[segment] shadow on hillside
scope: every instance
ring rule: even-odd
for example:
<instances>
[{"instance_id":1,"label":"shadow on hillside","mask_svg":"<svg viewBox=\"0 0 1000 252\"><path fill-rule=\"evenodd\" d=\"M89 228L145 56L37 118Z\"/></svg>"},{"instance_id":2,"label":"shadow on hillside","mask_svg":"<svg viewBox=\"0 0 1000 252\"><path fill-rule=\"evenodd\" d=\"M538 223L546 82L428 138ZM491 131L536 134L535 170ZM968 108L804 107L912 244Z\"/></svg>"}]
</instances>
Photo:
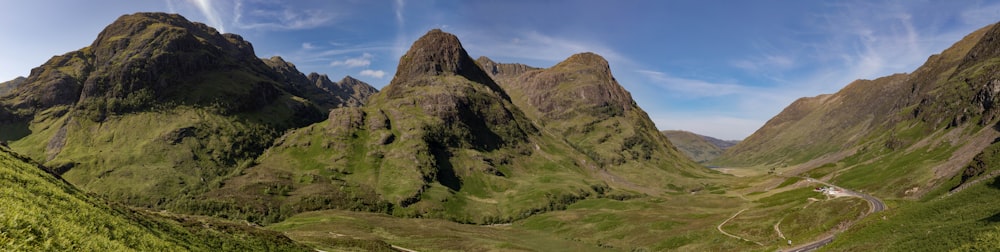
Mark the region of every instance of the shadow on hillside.
<instances>
[{"instance_id":1,"label":"shadow on hillside","mask_svg":"<svg viewBox=\"0 0 1000 252\"><path fill-rule=\"evenodd\" d=\"M1000 222L1000 213L997 213L991 216L980 220L981 221L987 222L994 223Z\"/></svg>"},{"instance_id":2,"label":"shadow on hillside","mask_svg":"<svg viewBox=\"0 0 1000 252\"><path fill-rule=\"evenodd\" d=\"M1000 176L998 176L994 178L992 182L987 185L995 189L1000 189Z\"/></svg>"},{"instance_id":3,"label":"shadow on hillside","mask_svg":"<svg viewBox=\"0 0 1000 252\"><path fill-rule=\"evenodd\" d=\"M454 170L454 168L450 160L451 154L441 146L431 146L430 151L434 158L437 169L437 173L435 175L435 179L442 185L454 191L460 191L462 186L460 178L458 178Z\"/></svg>"},{"instance_id":4,"label":"shadow on hillside","mask_svg":"<svg viewBox=\"0 0 1000 252\"><path fill-rule=\"evenodd\" d=\"M19 140L31 134L32 133L27 122L17 122L13 123L0 123L0 142L15 141ZM0 118L1 122L4 118Z\"/></svg>"}]
</instances>

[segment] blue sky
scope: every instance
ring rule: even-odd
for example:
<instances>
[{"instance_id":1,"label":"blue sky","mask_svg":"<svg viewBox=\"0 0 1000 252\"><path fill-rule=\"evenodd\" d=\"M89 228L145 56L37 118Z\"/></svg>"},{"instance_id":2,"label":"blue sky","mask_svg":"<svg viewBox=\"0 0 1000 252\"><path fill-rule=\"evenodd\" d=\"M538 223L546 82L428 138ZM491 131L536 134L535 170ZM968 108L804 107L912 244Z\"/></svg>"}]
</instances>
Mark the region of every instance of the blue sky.
<instances>
[{"instance_id":1,"label":"blue sky","mask_svg":"<svg viewBox=\"0 0 1000 252\"><path fill-rule=\"evenodd\" d=\"M261 0L69 1L40 0L36 1L3 1L0 6L5 12L0 18L0 81L25 75L51 57L89 45L103 28L122 14L144 11L173 12L214 27L223 32L239 34L253 43L258 57L280 56L296 64L301 71L325 73L336 79L348 74L380 88L390 82L399 58L413 41L434 27L457 35L472 57L487 56L499 62L517 62L547 68L575 53L591 51L608 58L615 76L661 129L681 129L725 139L743 139L797 98L832 93L856 79L871 79L890 74L912 71L927 59L978 28L1000 21L1000 1L596 1L546 1L522 0L500 1L265 1Z\"/></svg>"}]
</instances>

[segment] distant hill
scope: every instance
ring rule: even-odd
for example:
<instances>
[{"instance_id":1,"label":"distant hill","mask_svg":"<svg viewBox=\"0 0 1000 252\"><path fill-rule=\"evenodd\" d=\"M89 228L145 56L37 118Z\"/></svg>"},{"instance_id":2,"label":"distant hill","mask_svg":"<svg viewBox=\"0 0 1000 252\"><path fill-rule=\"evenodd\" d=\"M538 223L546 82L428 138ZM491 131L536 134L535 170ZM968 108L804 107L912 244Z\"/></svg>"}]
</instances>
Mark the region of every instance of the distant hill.
<instances>
[{"instance_id":1,"label":"distant hill","mask_svg":"<svg viewBox=\"0 0 1000 252\"><path fill-rule=\"evenodd\" d=\"M92 251L311 251L308 247L297 245L282 234L239 223L213 220L209 218L184 216L134 210L118 204L113 204L88 195L37 165L29 162L4 147L0 147L0 217L0 251L63 251L67 250Z\"/></svg>"},{"instance_id":2,"label":"distant hill","mask_svg":"<svg viewBox=\"0 0 1000 252\"><path fill-rule=\"evenodd\" d=\"M0 83L0 97L2 97L6 95L16 88L23 84L26 80L26 78L24 77L18 77L12 80Z\"/></svg>"},{"instance_id":3,"label":"distant hill","mask_svg":"<svg viewBox=\"0 0 1000 252\"><path fill-rule=\"evenodd\" d=\"M667 130L662 132L679 150L692 159L697 162L703 163L713 160L722 154L725 150L739 142L735 140L723 140L686 131L676 130Z\"/></svg>"}]
</instances>

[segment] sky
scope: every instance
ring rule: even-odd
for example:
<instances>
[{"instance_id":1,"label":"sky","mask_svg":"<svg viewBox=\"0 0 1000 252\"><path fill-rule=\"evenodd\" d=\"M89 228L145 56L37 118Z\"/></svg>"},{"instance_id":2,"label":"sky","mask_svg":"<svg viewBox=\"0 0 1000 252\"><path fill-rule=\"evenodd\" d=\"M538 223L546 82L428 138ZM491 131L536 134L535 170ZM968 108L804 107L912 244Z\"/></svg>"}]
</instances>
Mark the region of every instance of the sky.
<instances>
[{"instance_id":1,"label":"sky","mask_svg":"<svg viewBox=\"0 0 1000 252\"><path fill-rule=\"evenodd\" d=\"M680 129L724 139L736 140L746 138L797 98L835 92L853 81L913 71L931 55L940 52L978 28L1000 21L1000 1L808 1L792 0L724 1L720 0L620 1L583 0L433 1L308 0L286 1L246 0L176 0L142 1L110 0L78 1L33 0L0 2L5 14L0 16L0 82L26 75L50 58L88 46L105 26L124 14L139 12L179 13L190 20L205 23L224 33L236 33L252 43L258 57L280 56L296 65L300 71L328 74L335 80L349 74L380 89L391 81L399 59L416 39L435 27L457 35L472 58L485 56L502 63L522 63L537 67L550 67L576 53L593 52L606 57L618 82L623 85L661 130Z\"/></svg>"}]
</instances>

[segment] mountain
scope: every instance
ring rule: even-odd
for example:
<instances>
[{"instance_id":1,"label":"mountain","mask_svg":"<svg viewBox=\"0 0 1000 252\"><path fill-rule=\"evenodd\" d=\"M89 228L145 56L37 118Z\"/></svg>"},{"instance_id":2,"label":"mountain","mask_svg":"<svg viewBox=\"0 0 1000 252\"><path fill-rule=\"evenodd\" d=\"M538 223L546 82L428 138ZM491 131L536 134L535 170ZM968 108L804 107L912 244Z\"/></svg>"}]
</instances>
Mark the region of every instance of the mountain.
<instances>
[{"instance_id":1,"label":"mountain","mask_svg":"<svg viewBox=\"0 0 1000 252\"><path fill-rule=\"evenodd\" d=\"M26 78L24 77L18 77L12 80L0 83L0 97L7 95L10 92L25 82Z\"/></svg>"},{"instance_id":2,"label":"mountain","mask_svg":"<svg viewBox=\"0 0 1000 252\"><path fill-rule=\"evenodd\" d=\"M519 64L497 63L485 57L480 57L479 62L511 96L513 103L525 111L525 115L542 128L542 132L560 139L594 162L581 164L602 171L604 177L622 178L633 183L651 187L676 186L688 178L707 176L706 171L693 162L674 147L667 138L660 133L644 111L636 105L630 94L622 87L612 75L607 61L595 53L580 53L572 56L550 68L542 69Z\"/></svg>"},{"instance_id":3,"label":"mountain","mask_svg":"<svg viewBox=\"0 0 1000 252\"><path fill-rule=\"evenodd\" d=\"M348 106L356 107L362 105L367 99L370 96L377 92L375 88L364 82L353 78L349 76L344 77L340 82L332 82L327 75L323 74L313 73L306 75L301 72L291 63L278 56L273 57L261 60L281 75L280 79L296 91L295 93L307 98L323 108L325 112L337 107Z\"/></svg>"},{"instance_id":4,"label":"mountain","mask_svg":"<svg viewBox=\"0 0 1000 252\"><path fill-rule=\"evenodd\" d=\"M0 219L0 227L4 228L0 236L0 250L11 251L52 251L56 250L115 251L131 250L148 251L208 251L212 250L235 251L261 250L274 251L308 251L309 248L296 244L280 233L238 223L214 220L202 217L184 216L130 209L119 204L108 203L79 190L41 166L31 163L26 158L12 152L4 147L0 147L0 212L4 213Z\"/></svg>"},{"instance_id":5,"label":"mountain","mask_svg":"<svg viewBox=\"0 0 1000 252\"><path fill-rule=\"evenodd\" d=\"M350 76L346 76L337 82L331 81L328 76L324 74L310 73L308 76L309 81L318 87L324 90L336 98L342 106L346 106L357 107L363 105L367 100L371 96L378 91L368 84L354 78Z\"/></svg>"},{"instance_id":6,"label":"mountain","mask_svg":"<svg viewBox=\"0 0 1000 252\"><path fill-rule=\"evenodd\" d=\"M677 158L671 165L638 174L656 174L664 176L635 182L654 180L659 184L638 186L595 166L598 162L568 143L563 136L546 133L549 129L541 128L514 102L509 90L496 82L487 71L469 57L456 36L437 30L431 30L415 42L400 60L397 72L390 84L373 96L361 107L347 107L331 110L328 120L286 133L242 175L226 180L223 187L209 192L196 204L237 206L224 211L229 215L239 215L265 222L277 221L298 212L333 208L382 212L400 216L441 218L466 223L505 223L542 212L561 209L578 200L597 197L634 197L639 192L633 188L666 188L669 183L676 191L701 185L694 182L678 180L678 173L702 174L690 160L679 156L658 155L660 150L672 148L660 134L661 146L635 138L626 148L617 137L608 143L619 142L616 151L626 151L628 157L619 157L621 164L633 160L662 160ZM579 78L596 74L606 75L592 78L611 78L609 71L577 72ZM603 60L579 64L594 64L606 70L608 65ZM599 112L592 109L572 112L579 116ZM633 111L639 111L629 99L623 104ZM612 122L593 131L613 130ZM627 136L640 137L629 127ZM585 102L578 102L579 107L591 107ZM619 85L617 95L626 95Z\"/></svg>"},{"instance_id":7,"label":"mountain","mask_svg":"<svg viewBox=\"0 0 1000 252\"><path fill-rule=\"evenodd\" d=\"M723 140L686 131L676 130L667 130L662 132L679 150L692 159L697 162L703 163L713 160L722 154L726 150L740 141L731 141Z\"/></svg>"},{"instance_id":8,"label":"mountain","mask_svg":"<svg viewBox=\"0 0 1000 252\"><path fill-rule=\"evenodd\" d=\"M217 187L220 180L247 166L285 131L324 120L327 109L347 105L312 84L289 63L274 64L277 60L264 61L255 56L251 44L235 34L222 34L204 24L191 22L176 14L137 13L122 16L104 29L90 46L55 57L35 69L16 90L0 99L0 141L6 141L15 150L51 167L73 184L106 197L134 205L161 207L183 196Z\"/></svg>"},{"instance_id":9,"label":"mountain","mask_svg":"<svg viewBox=\"0 0 1000 252\"><path fill-rule=\"evenodd\" d=\"M995 156L991 150L998 144L1000 115L1000 71L996 71L1000 61L1000 26L991 25L971 33L940 54L931 56L923 65L911 73L893 75L872 80L857 80L836 93L797 100L748 138L727 151L718 161L724 163L750 165L768 164L781 166L794 165L795 170L816 177L825 177L854 188L894 197L919 198L946 192L994 171L996 167L987 165Z\"/></svg>"}]
</instances>

